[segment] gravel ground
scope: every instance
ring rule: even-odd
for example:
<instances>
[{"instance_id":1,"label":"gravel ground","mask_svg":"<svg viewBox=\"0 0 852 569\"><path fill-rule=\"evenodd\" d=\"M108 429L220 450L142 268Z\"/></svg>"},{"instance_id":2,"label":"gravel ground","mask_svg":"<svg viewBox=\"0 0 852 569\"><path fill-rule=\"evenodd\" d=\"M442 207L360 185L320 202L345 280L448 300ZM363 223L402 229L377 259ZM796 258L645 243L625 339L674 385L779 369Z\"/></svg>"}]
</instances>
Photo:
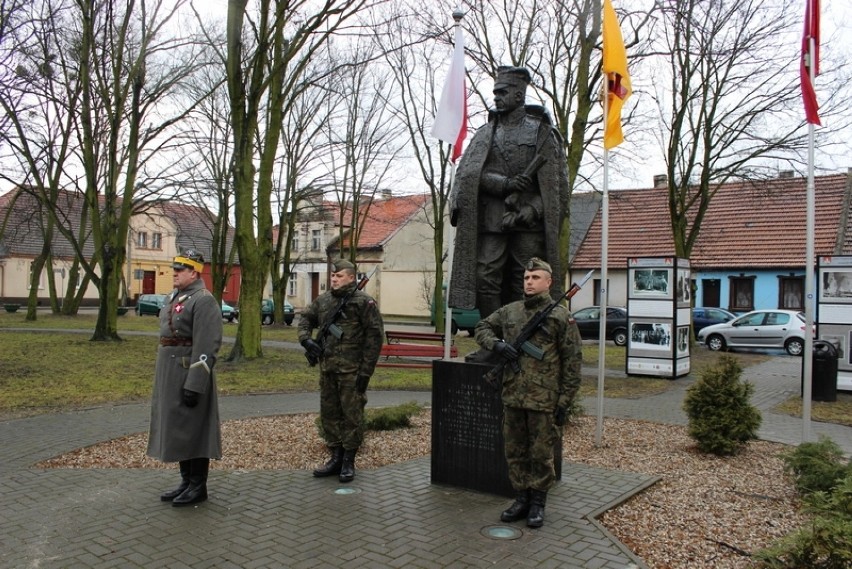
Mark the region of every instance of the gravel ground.
<instances>
[{"instance_id":1,"label":"gravel ground","mask_svg":"<svg viewBox=\"0 0 852 569\"><path fill-rule=\"evenodd\" d=\"M602 515L602 524L653 568L679 569L712 568L744 568L753 566L749 555L807 522L798 512L798 498L778 456L786 446L760 441L750 443L745 451L735 457L721 458L698 453L683 427L629 420L605 419L602 448L594 447L595 417L583 417L565 429L564 460L596 466L661 476L661 481L621 506ZM223 460L212 463L214 469L312 469L327 459L327 452L317 434L314 414L256 418L223 423ZM145 457L147 433L141 433L80 449L37 465L49 468L175 468ZM430 452L430 418L428 410L413 419L411 429L369 433L357 459L357 468L373 468L426 455Z\"/></svg>"}]
</instances>

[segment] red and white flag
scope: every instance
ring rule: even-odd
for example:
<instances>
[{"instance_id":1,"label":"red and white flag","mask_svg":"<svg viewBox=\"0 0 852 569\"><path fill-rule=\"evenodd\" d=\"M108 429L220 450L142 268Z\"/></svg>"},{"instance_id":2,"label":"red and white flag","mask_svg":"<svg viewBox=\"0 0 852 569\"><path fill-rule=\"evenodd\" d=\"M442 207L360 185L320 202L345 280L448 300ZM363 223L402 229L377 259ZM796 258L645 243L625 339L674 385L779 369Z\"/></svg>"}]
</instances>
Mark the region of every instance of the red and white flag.
<instances>
[{"instance_id":1,"label":"red and white flag","mask_svg":"<svg viewBox=\"0 0 852 569\"><path fill-rule=\"evenodd\" d=\"M454 50L450 69L442 93L431 135L442 141L452 145L452 154L451 159L454 163L461 154L463 142L467 133L467 113L465 71L464 62L464 42L461 27L456 25Z\"/></svg>"},{"instance_id":2,"label":"red and white flag","mask_svg":"<svg viewBox=\"0 0 852 569\"><path fill-rule=\"evenodd\" d=\"M806 0L804 31L802 42L802 51L800 62L801 85L807 123L821 125L818 113L819 106L811 79L810 70L810 65L813 65L813 74L815 78L819 73L819 66L820 4L819 0Z\"/></svg>"}]
</instances>

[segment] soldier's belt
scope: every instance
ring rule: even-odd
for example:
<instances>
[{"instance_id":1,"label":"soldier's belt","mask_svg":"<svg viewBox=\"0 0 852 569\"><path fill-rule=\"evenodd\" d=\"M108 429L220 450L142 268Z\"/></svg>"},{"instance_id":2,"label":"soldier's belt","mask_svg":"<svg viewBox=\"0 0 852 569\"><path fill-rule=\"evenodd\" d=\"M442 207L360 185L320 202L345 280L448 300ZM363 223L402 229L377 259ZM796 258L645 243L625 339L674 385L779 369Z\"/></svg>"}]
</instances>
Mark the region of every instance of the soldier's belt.
<instances>
[{"instance_id":1,"label":"soldier's belt","mask_svg":"<svg viewBox=\"0 0 852 569\"><path fill-rule=\"evenodd\" d=\"M188 347L192 346L192 339L190 338L160 337L160 346L177 346Z\"/></svg>"}]
</instances>

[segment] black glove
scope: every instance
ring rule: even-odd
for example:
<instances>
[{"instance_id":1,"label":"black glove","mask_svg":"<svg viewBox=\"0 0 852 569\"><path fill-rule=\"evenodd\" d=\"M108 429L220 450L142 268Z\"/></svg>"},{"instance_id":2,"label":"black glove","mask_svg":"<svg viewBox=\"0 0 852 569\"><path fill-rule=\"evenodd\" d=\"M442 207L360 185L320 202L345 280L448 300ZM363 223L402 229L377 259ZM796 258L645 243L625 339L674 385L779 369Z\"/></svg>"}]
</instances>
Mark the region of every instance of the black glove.
<instances>
[{"instance_id":1,"label":"black glove","mask_svg":"<svg viewBox=\"0 0 852 569\"><path fill-rule=\"evenodd\" d=\"M500 340L495 343L492 349L493 351L508 361L513 361L517 360L519 356L518 352L512 345Z\"/></svg>"},{"instance_id":2,"label":"black glove","mask_svg":"<svg viewBox=\"0 0 852 569\"><path fill-rule=\"evenodd\" d=\"M567 409L564 407L557 407L554 413L554 421L555 425L561 427L565 425L567 413Z\"/></svg>"},{"instance_id":3,"label":"black glove","mask_svg":"<svg viewBox=\"0 0 852 569\"><path fill-rule=\"evenodd\" d=\"M361 375L359 374L356 379L356 389L359 394L364 394L366 391L370 380L370 376L366 375Z\"/></svg>"},{"instance_id":4,"label":"black glove","mask_svg":"<svg viewBox=\"0 0 852 569\"><path fill-rule=\"evenodd\" d=\"M183 389L183 404L189 408L193 408L197 406L199 402L199 393L187 389Z\"/></svg>"},{"instance_id":5,"label":"black glove","mask_svg":"<svg viewBox=\"0 0 852 569\"><path fill-rule=\"evenodd\" d=\"M320 358L323 352L322 348L317 342L309 338L302 341L301 344L308 354L312 357L317 359Z\"/></svg>"}]
</instances>

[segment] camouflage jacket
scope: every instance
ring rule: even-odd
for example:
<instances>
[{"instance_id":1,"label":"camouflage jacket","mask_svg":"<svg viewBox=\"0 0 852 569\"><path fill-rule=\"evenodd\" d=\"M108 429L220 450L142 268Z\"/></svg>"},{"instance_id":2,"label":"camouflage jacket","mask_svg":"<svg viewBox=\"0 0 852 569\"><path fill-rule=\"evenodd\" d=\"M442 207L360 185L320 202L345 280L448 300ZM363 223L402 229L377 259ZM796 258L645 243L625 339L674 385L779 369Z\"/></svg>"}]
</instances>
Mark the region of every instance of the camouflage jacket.
<instances>
[{"instance_id":1,"label":"camouflage jacket","mask_svg":"<svg viewBox=\"0 0 852 569\"><path fill-rule=\"evenodd\" d=\"M541 411L552 411L559 407L567 407L578 391L581 377L582 343L577 326L566 307L557 306L548 316L545 322L533 335L530 341L544 352L543 360L538 360L521 351L518 362L521 369L519 373L515 373L510 365L505 366L502 387L502 399L505 406ZM477 324L474 337L480 346L490 350L500 338L511 344L529 320L552 301L548 292L505 305Z\"/></svg>"},{"instance_id":2,"label":"camouflage jacket","mask_svg":"<svg viewBox=\"0 0 852 569\"><path fill-rule=\"evenodd\" d=\"M375 300L359 289L348 301L343 311L334 322L343 332L339 339L328 333L325 338L315 338L325 349L320 361L320 371L345 374L372 375L384 340L383 322ZM302 312L298 326L298 337L300 342L312 337L313 329L322 329L327 319L331 317L343 297L357 286L356 282L336 290L328 291L322 294Z\"/></svg>"}]
</instances>

